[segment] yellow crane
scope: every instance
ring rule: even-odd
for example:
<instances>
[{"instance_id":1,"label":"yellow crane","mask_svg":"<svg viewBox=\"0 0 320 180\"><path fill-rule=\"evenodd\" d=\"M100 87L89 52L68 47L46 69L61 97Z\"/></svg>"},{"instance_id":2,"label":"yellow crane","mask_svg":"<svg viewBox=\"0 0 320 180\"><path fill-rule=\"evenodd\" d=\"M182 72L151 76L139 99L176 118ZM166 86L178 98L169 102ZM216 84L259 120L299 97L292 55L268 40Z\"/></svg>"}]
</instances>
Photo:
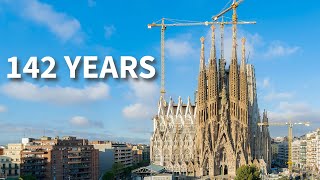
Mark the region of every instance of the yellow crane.
<instances>
[{"instance_id":1,"label":"yellow crane","mask_svg":"<svg viewBox=\"0 0 320 180\"><path fill-rule=\"evenodd\" d=\"M292 171L292 148L293 132L292 133L293 126L299 125L310 126L310 122L262 122L257 124L260 126L288 126L288 165L289 173L293 172Z\"/></svg>"},{"instance_id":2,"label":"yellow crane","mask_svg":"<svg viewBox=\"0 0 320 180\"><path fill-rule=\"evenodd\" d=\"M236 16L236 9L243 0L236 1L234 0L230 7L224 10L217 15L212 17L213 21L198 22L192 21L184 21L166 18L163 18L159 21L148 24L148 28L159 27L161 28L161 88L160 92L162 97L164 97L166 91L165 90L165 31L167 27L184 26L199 26L204 25L206 26L216 24L220 24L221 29L223 30L224 25L227 24L254 24L257 22L243 22L245 21L238 22ZM223 22L217 22L217 20L231 9L233 9L234 12L233 17L235 17L232 22L227 22L221 21ZM166 23L165 20L174 22L176 23ZM223 34L221 36L223 39ZM223 45L223 42L220 43ZM177 22L180 21L182 22Z\"/></svg>"}]
</instances>

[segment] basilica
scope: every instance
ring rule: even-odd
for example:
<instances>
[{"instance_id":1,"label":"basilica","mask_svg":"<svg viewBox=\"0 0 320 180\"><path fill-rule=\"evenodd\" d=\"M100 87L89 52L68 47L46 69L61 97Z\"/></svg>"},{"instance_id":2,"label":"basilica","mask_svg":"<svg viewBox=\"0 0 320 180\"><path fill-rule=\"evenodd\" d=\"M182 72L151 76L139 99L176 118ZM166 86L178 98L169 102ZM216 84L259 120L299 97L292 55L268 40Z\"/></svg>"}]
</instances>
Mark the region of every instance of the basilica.
<instances>
[{"instance_id":1,"label":"basilica","mask_svg":"<svg viewBox=\"0 0 320 180\"><path fill-rule=\"evenodd\" d=\"M198 78L198 87L196 93L195 103L191 101L189 97L185 104L180 97L176 102L171 98L168 102L162 97L160 97L157 115L153 118L154 124L154 130L151 140L151 163L157 165L164 166L166 170L172 172L175 176L196 177L207 177L207 179L219 179L219 177L235 177L237 168L243 165L247 165L253 163L261 169L260 165L264 164L267 171L270 167L271 161L270 138L268 126L258 126L258 122L268 122L267 112L265 111L260 116L257 100L256 84L255 73L253 65L247 64L245 54L245 38L242 39L242 56L239 65L237 57L237 47L236 30L234 26L233 31L232 54L229 68L226 68L226 61L222 56L218 59L216 54L215 33L215 27L211 26L212 33L210 55L208 62L205 61L204 48L204 37L200 39L201 43L200 64Z\"/></svg>"}]
</instances>

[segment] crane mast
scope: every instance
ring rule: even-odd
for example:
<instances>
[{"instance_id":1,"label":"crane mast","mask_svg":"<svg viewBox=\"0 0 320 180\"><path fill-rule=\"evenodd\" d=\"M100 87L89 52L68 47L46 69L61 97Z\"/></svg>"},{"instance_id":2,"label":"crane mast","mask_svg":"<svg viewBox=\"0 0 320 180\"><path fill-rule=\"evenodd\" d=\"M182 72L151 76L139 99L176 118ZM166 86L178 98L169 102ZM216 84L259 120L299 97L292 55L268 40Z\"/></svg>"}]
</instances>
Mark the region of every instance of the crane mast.
<instances>
[{"instance_id":1,"label":"crane mast","mask_svg":"<svg viewBox=\"0 0 320 180\"><path fill-rule=\"evenodd\" d=\"M166 27L164 23L165 18L162 18L161 35L161 88L160 92L162 97L164 97L165 93L165 59L164 55L165 47L165 31Z\"/></svg>"}]
</instances>

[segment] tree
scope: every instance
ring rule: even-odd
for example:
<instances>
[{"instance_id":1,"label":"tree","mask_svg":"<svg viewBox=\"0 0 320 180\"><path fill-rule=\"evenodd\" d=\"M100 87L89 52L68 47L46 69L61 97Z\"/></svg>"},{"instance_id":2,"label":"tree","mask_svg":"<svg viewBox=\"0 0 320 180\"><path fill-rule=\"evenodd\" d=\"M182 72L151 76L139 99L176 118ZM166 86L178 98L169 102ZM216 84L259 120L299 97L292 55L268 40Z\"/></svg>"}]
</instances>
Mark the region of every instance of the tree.
<instances>
[{"instance_id":1,"label":"tree","mask_svg":"<svg viewBox=\"0 0 320 180\"><path fill-rule=\"evenodd\" d=\"M115 176L113 172L111 171L109 171L105 173L102 178L104 180L110 180L115 179Z\"/></svg>"},{"instance_id":2,"label":"tree","mask_svg":"<svg viewBox=\"0 0 320 180\"><path fill-rule=\"evenodd\" d=\"M236 177L235 180L245 180L243 179L250 180L258 180L262 179L260 177L260 173L259 169L254 166L251 166L245 165L238 168L238 169L236 173Z\"/></svg>"},{"instance_id":3,"label":"tree","mask_svg":"<svg viewBox=\"0 0 320 180\"><path fill-rule=\"evenodd\" d=\"M125 167L122 163L114 163L112 167L112 172L115 173L113 174L117 176L118 175L122 173Z\"/></svg>"},{"instance_id":4,"label":"tree","mask_svg":"<svg viewBox=\"0 0 320 180\"><path fill-rule=\"evenodd\" d=\"M20 177L22 180L36 180L36 176L35 178L33 175L29 174L28 175L24 175Z\"/></svg>"},{"instance_id":5,"label":"tree","mask_svg":"<svg viewBox=\"0 0 320 180\"><path fill-rule=\"evenodd\" d=\"M277 180L289 180L289 178L287 177L281 177Z\"/></svg>"}]
</instances>

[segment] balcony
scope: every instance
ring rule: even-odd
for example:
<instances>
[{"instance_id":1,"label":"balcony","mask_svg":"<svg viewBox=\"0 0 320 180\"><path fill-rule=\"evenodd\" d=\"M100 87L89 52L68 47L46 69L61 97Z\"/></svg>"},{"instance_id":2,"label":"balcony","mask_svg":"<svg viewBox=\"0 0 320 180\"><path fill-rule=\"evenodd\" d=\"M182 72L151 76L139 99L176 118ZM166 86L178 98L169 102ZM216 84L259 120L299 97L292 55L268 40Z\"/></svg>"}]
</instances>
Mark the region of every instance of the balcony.
<instances>
[{"instance_id":1,"label":"balcony","mask_svg":"<svg viewBox=\"0 0 320 180\"><path fill-rule=\"evenodd\" d=\"M74 161L68 161L68 164L76 164L85 163L89 163L92 161L88 160L78 160Z\"/></svg>"},{"instance_id":2,"label":"balcony","mask_svg":"<svg viewBox=\"0 0 320 180\"><path fill-rule=\"evenodd\" d=\"M90 165L86 164L73 164L75 165L71 165L70 164L69 169L89 169L90 167Z\"/></svg>"}]
</instances>

